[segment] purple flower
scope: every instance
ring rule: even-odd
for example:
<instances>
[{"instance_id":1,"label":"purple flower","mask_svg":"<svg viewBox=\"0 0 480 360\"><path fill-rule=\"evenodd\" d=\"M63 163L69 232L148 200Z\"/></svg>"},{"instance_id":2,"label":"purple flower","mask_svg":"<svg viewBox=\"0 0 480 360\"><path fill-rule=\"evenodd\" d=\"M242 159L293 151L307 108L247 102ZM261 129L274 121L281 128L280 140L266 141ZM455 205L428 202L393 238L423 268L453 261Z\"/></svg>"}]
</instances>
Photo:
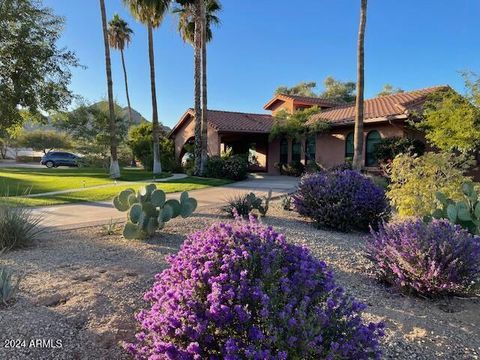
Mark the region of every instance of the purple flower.
<instances>
[{"instance_id":1,"label":"purple flower","mask_svg":"<svg viewBox=\"0 0 480 360\"><path fill-rule=\"evenodd\" d=\"M281 360L292 358L353 358L357 359L378 358L380 354L378 339L383 331L381 325L363 323L360 312L364 308L335 284L332 274L325 264L315 258L304 248L288 244L283 235L251 219L230 224L215 224L211 228L190 235L178 253L168 258L170 267L155 277L156 283L144 296L151 306L136 317L143 328L135 343L126 345L126 350L137 359L221 359L238 360L247 358Z\"/></svg>"}]
</instances>

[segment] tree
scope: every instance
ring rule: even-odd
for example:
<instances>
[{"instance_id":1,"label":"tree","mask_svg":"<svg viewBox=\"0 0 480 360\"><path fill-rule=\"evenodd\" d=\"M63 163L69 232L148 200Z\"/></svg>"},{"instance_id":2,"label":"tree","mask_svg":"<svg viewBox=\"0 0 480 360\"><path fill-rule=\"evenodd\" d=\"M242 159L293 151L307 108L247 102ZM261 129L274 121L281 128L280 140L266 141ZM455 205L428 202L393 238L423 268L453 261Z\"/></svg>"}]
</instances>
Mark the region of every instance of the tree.
<instances>
[{"instance_id":1,"label":"tree","mask_svg":"<svg viewBox=\"0 0 480 360\"><path fill-rule=\"evenodd\" d=\"M72 142L70 138L64 133L59 132L50 130L36 130L31 132L24 132L19 136L18 141L19 145L24 147L31 148L36 151L41 151L45 154L49 151L55 149L68 149L72 147Z\"/></svg>"},{"instance_id":2,"label":"tree","mask_svg":"<svg viewBox=\"0 0 480 360\"><path fill-rule=\"evenodd\" d=\"M118 161L116 130L116 124L113 94L113 84L111 70L110 47L109 49L106 15L105 5L104 0L99 0L101 13L103 35L104 41L105 60L106 66L107 88L108 95L109 113L110 146L110 153L111 157L110 162L110 177L114 179L120 178L120 169Z\"/></svg>"},{"instance_id":3,"label":"tree","mask_svg":"<svg viewBox=\"0 0 480 360\"><path fill-rule=\"evenodd\" d=\"M300 109L292 114L284 110L279 111L276 115L275 120L270 133L269 138L270 141L277 138L285 137L298 140L310 134L314 134L320 132L330 129L330 123L319 121L312 125L306 125L307 121L314 115L320 113L320 108L316 106L308 108Z\"/></svg>"},{"instance_id":4,"label":"tree","mask_svg":"<svg viewBox=\"0 0 480 360\"><path fill-rule=\"evenodd\" d=\"M220 21L216 14L221 10L221 4L216 0L203 0L199 3L191 2L181 2L184 6L174 9L174 13L178 14L178 30L183 40L193 46L195 51L195 55L198 56L197 52L195 39L197 27L197 20L196 16L200 15L201 31L201 70L197 68L197 57L195 57L195 109L198 110L197 107L200 97L201 103L200 139L196 144L195 151L196 155L200 154L200 157L196 156L195 169L200 175L204 175L207 161L208 151L208 134L207 103L207 43L212 40L213 34L211 24L217 25ZM197 94L198 88L198 79L201 75L201 92ZM198 129L198 121L199 117L195 113L195 118L196 132ZM200 151L196 148L200 142ZM197 12L197 6L202 7ZM196 133L195 139L198 139Z\"/></svg>"},{"instance_id":5,"label":"tree","mask_svg":"<svg viewBox=\"0 0 480 360\"><path fill-rule=\"evenodd\" d=\"M451 89L434 93L430 95L429 99L424 106L424 112L420 122L415 124L417 128L425 132L425 139L441 151L452 152L458 151L466 154L470 154L476 152L480 149L480 79L474 80L466 76L465 81L467 91L466 95L462 96Z\"/></svg>"},{"instance_id":6,"label":"tree","mask_svg":"<svg viewBox=\"0 0 480 360\"><path fill-rule=\"evenodd\" d=\"M282 86L278 87L275 92L275 94L295 95L299 96L314 97L318 97L314 90L317 86L316 82L301 82L296 85L292 87Z\"/></svg>"},{"instance_id":7,"label":"tree","mask_svg":"<svg viewBox=\"0 0 480 360\"><path fill-rule=\"evenodd\" d=\"M120 51L125 84L126 96L129 114L129 119L131 124L133 121L132 116L132 112L129 94L128 85L128 81L126 68L124 56L124 49L130 44L133 31L125 20L121 19L118 14L115 14L111 21L109 22L108 33L109 46Z\"/></svg>"},{"instance_id":8,"label":"tree","mask_svg":"<svg viewBox=\"0 0 480 360\"><path fill-rule=\"evenodd\" d=\"M317 94L315 91L317 84L316 82L301 82L294 86L293 87L281 86L276 89L275 94L281 94L302 96L311 97L317 97L339 103L339 104L348 103L355 101L355 94L354 94L356 86L354 82L344 82L337 80L331 76L328 76L323 82L324 90Z\"/></svg>"},{"instance_id":9,"label":"tree","mask_svg":"<svg viewBox=\"0 0 480 360\"><path fill-rule=\"evenodd\" d=\"M152 105L152 120L153 130L152 134L153 138L153 174L160 174L162 170L160 158L160 146L159 142L160 130L157 105L155 75L155 66L153 40L153 29L159 27L163 21L164 17L168 10L170 5L171 0L123 0L128 7L133 16L147 27L149 56Z\"/></svg>"},{"instance_id":10,"label":"tree","mask_svg":"<svg viewBox=\"0 0 480 360\"><path fill-rule=\"evenodd\" d=\"M5 128L23 121L19 109L28 109L33 115L45 111L65 109L72 99L72 93L68 88L71 78L70 68L79 66L77 58L73 52L57 47L57 42L60 38L64 23L64 18L55 15L51 9L41 6L40 2L32 0L1 0L0 5L0 104L0 127Z\"/></svg>"},{"instance_id":11,"label":"tree","mask_svg":"<svg viewBox=\"0 0 480 360\"><path fill-rule=\"evenodd\" d=\"M324 87L324 91L319 94L319 97L325 99L341 104L354 102L356 97L355 94L356 84L353 82L344 82L337 80L331 76L329 76L323 81Z\"/></svg>"},{"instance_id":12,"label":"tree","mask_svg":"<svg viewBox=\"0 0 480 360\"><path fill-rule=\"evenodd\" d=\"M400 88L395 88L391 85L389 84L385 84L383 88L377 95L379 97L386 96L399 93L404 93L404 90Z\"/></svg>"},{"instance_id":13,"label":"tree","mask_svg":"<svg viewBox=\"0 0 480 360\"><path fill-rule=\"evenodd\" d=\"M363 140L364 102L364 49L365 31L367 16L367 0L361 0L360 24L358 34L357 63L357 92L355 108L354 144L354 155L352 167L360 172L364 167L363 155Z\"/></svg>"},{"instance_id":14,"label":"tree","mask_svg":"<svg viewBox=\"0 0 480 360\"><path fill-rule=\"evenodd\" d=\"M152 123L143 123L136 126L132 126L129 130L127 144L136 158L140 160L143 165L146 169L151 169L153 154L153 148L151 140L152 136ZM160 138L161 156L161 161L165 171L173 171L175 168L174 145L173 141L167 138L166 134L162 129Z\"/></svg>"}]
</instances>

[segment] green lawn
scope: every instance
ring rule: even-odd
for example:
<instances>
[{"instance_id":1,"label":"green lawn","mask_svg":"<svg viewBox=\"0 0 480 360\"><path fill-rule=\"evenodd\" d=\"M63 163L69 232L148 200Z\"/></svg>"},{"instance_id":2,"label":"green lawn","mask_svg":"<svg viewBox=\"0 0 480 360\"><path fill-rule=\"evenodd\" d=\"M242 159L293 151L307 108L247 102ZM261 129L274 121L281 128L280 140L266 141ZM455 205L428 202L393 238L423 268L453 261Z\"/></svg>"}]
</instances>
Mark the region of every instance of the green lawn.
<instances>
[{"instance_id":1,"label":"green lawn","mask_svg":"<svg viewBox=\"0 0 480 360\"><path fill-rule=\"evenodd\" d=\"M92 201L109 201L122 190L129 188L136 190L150 182L136 182L128 184L120 183L115 185L99 188L90 189L78 192L65 193L61 194L35 197L24 197L20 196L3 198L1 202L6 203L21 203L28 206L42 206L81 202ZM161 189L168 193L184 191L188 191L200 189L208 187L224 185L233 182L229 180L189 177L188 178L156 183L157 188Z\"/></svg>"},{"instance_id":2,"label":"green lawn","mask_svg":"<svg viewBox=\"0 0 480 360\"><path fill-rule=\"evenodd\" d=\"M50 169L18 168L0 168L0 195L19 195L28 192L31 194L35 194L61 190L74 189L114 183L109 177L104 169L88 168L54 168ZM136 181L152 179L152 173L140 169L128 168L121 171L122 176L118 181ZM158 177L165 177L170 176L170 174L164 174Z\"/></svg>"}]
</instances>

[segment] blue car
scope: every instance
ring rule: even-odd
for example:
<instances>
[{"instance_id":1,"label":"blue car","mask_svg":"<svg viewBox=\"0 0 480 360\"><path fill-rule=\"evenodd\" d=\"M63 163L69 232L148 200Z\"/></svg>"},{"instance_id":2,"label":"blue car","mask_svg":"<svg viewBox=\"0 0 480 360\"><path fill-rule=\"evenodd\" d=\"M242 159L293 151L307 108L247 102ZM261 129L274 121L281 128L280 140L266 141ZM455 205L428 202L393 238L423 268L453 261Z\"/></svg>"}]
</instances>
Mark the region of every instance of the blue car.
<instances>
[{"instance_id":1,"label":"blue car","mask_svg":"<svg viewBox=\"0 0 480 360\"><path fill-rule=\"evenodd\" d=\"M71 153L65 152L61 152L53 151L49 152L43 156L40 163L48 168L58 167L59 166L78 167L82 166L82 161L81 157Z\"/></svg>"}]
</instances>

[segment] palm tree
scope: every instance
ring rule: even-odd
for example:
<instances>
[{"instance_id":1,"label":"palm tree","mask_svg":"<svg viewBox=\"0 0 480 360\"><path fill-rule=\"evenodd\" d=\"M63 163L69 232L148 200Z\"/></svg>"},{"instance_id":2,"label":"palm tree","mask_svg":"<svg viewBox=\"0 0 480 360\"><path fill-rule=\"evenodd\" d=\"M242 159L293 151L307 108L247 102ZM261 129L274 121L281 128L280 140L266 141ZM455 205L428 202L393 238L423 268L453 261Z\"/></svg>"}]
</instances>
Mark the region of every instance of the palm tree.
<instances>
[{"instance_id":1,"label":"palm tree","mask_svg":"<svg viewBox=\"0 0 480 360\"><path fill-rule=\"evenodd\" d=\"M367 16L367 0L361 0L361 4L360 23L358 35L357 56L357 92L355 114L354 145L354 149L353 168L359 171L363 170L363 132L364 110L364 47L365 31Z\"/></svg>"},{"instance_id":2,"label":"palm tree","mask_svg":"<svg viewBox=\"0 0 480 360\"><path fill-rule=\"evenodd\" d=\"M153 174L157 174L161 173L160 152L160 145L159 141L160 131L158 116L156 93L154 56L153 41L153 29L160 26L169 7L171 0L123 0L128 7L133 16L142 23L147 26L149 55L151 91L152 101L152 122L153 144L153 153L154 157L153 170Z\"/></svg>"},{"instance_id":3,"label":"palm tree","mask_svg":"<svg viewBox=\"0 0 480 360\"><path fill-rule=\"evenodd\" d=\"M221 6L218 0L196 0L193 2L184 2L183 6L174 10L178 15L179 19L178 24L178 30L183 40L193 46L195 51L195 120L196 118L195 127L195 172L204 176L208 153L208 136L207 131L208 127L207 114L207 43L212 40L213 34L211 24L218 25L220 21L216 14L221 10ZM200 49L197 46L201 40ZM199 30L199 34L195 31Z\"/></svg>"},{"instance_id":4,"label":"palm tree","mask_svg":"<svg viewBox=\"0 0 480 360\"><path fill-rule=\"evenodd\" d=\"M115 14L112 19L109 23L108 32L108 38L110 47L119 50L121 54L121 58L124 76L126 95L127 102L129 114L129 119L131 125L133 122L131 106L128 88L128 81L125 62L124 55L124 49L130 44L133 31L125 20L121 19L118 14Z\"/></svg>"},{"instance_id":5,"label":"palm tree","mask_svg":"<svg viewBox=\"0 0 480 360\"><path fill-rule=\"evenodd\" d=\"M104 0L99 0L101 13L105 53L106 72L108 93L109 115L110 144L111 159L110 164L110 177L116 179L120 177L120 170L118 162L117 149L116 124L113 94L113 84L111 70L111 66L110 51L108 41L107 29L106 12Z\"/></svg>"}]
</instances>

